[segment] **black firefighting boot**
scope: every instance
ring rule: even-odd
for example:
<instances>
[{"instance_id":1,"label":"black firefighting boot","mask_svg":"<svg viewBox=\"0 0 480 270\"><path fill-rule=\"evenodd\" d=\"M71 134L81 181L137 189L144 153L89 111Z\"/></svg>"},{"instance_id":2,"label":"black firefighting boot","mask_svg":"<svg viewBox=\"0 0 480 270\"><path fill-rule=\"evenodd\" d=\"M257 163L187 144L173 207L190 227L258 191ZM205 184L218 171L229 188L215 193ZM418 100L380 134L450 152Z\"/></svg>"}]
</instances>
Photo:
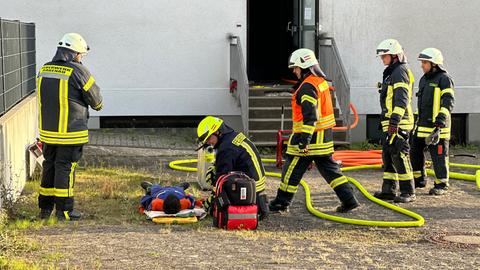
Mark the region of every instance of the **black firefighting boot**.
<instances>
[{"instance_id":1,"label":"black firefighting boot","mask_svg":"<svg viewBox=\"0 0 480 270\"><path fill-rule=\"evenodd\" d=\"M40 219L49 219L51 215L51 214L53 211L53 209L41 209L39 216Z\"/></svg>"},{"instance_id":2,"label":"black firefighting boot","mask_svg":"<svg viewBox=\"0 0 480 270\"><path fill-rule=\"evenodd\" d=\"M267 218L269 213L269 209L268 198L266 194L263 193L265 192L258 192L256 198L256 202L258 209L258 218L259 220L263 220Z\"/></svg>"},{"instance_id":3,"label":"black firefighting boot","mask_svg":"<svg viewBox=\"0 0 480 270\"><path fill-rule=\"evenodd\" d=\"M426 187L427 183L427 179L426 181L425 177L421 176L422 177L415 178L415 188L422 188Z\"/></svg>"},{"instance_id":4,"label":"black firefighting boot","mask_svg":"<svg viewBox=\"0 0 480 270\"><path fill-rule=\"evenodd\" d=\"M283 191L279 189L277 193L277 194L276 198L269 203L269 208L270 212L287 212L289 211L289 207L293 198L294 194L295 193L290 193Z\"/></svg>"},{"instance_id":5,"label":"black firefighting boot","mask_svg":"<svg viewBox=\"0 0 480 270\"><path fill-rule=\"evenodd\" d=\"M151 182L147 181L144 181L140 184L141 186L145 191L147 195L150 194L150 190L153 185Z\"/></svg>"},{"instance_id":6,"label":"black firefighting boot","mask_svg":"<svg viewBox=\"0 0 480 270\"><path fill-rule=\"evenodd\" d=\"M443 195L447 192L449 186L444 183L440 183L442 184L434 184L434 186L431 190L430 188L429 194L432 195L438 196Z\"/></svg>"},{"instance_id":7,"label":"black firefighting boot","mask_svg":"<svg viewBox=\"0 0 480 270\"><path fill-rule=\"evenodd\" d=\"M414 181L413 179L411 180L403 180L399 181L400 189L400 196L396 196L394 200L394 202L399 203L407 203L415 201L416 197L415 192Z\"/></svg>"},{"instance_id":8,"label":"black firefighting boot","mask_svg":"<svg viewBox=\"0 0 480 270\"><path fill-rule=\"evenodd\" d=\"M74 209L75 210L67 211L56 211L55 215L59 221L70 221L79 220L82 216L82 214L78 211Z\"/></svg>"},{"instance_id":9,"label":"black firefighting boot","mask_svg":"<svg viewBox=\"0 0 480 270\"><path fill-rule=\"evenodd\" d=\"M358 207L360 205L359 204L353 193L353 189L350 183L346 183L341 185L334 188L334 190L341 202L341 205L336 208L336 212L343 213L345 213Z\"/></svg>"},{"instance_id":10,"label":"black firefighting boot","mask_svg":"<svg viewBox=\"0 0 480 270\"><path fill-rule=\"evenodd\" d=\"M388 180L384 179L383 182L382 186L382 190L374 193L374 197L375 197L382 200L394 200L394 199L396 196L396 191L397 181L395 180Z\"/></svg>"}]
</instances>

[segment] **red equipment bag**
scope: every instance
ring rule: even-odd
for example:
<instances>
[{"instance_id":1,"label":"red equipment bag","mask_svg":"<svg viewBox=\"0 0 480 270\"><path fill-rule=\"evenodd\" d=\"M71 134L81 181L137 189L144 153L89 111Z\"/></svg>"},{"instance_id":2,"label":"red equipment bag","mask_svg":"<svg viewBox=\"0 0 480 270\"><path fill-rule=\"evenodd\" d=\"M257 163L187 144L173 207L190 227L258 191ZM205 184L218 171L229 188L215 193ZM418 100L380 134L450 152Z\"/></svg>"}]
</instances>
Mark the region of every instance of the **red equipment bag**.
<instances>
[{"instance_id":1,"label":"red equipment bag","mask_svg":"<svg viewBox=\"0 0 480 270\"><path fill-rule=\"evenodd\" d=\"M242 172L231 172L222 176L217 181L215 189L215 197L213 205L213 225L216 227L228 230L242 229L253 230L257 228L258 222L258 209L256 203L256 185L255 181Z\"/></svg>"}]
</instances>

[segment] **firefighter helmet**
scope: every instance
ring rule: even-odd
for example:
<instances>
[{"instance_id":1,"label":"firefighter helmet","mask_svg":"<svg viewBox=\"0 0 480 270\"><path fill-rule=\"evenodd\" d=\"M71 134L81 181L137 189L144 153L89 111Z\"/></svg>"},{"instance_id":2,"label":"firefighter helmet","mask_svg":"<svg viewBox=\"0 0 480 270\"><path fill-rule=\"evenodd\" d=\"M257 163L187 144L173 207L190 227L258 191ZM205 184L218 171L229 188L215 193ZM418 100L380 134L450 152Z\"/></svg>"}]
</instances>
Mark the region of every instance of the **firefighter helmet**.
<instances>
[{"instance_id":1,"label":"firefighter helmet","mask_svg":"<svg viewBox=\"0 0 480 270\"><path fill-rule=\"evenodd\" d=\"M399 55L404 53L403 49L399 42L395 39L387 39L383 41L377 46L376 52L377 56L388 55Z\"/></svg>"},{"instance_id":2,"label":"firefighter helmet","mask_svg":"<svg viewBox=\"0 0 480 270\"><path fill-rule=\"evenodd\" d=\"M90 49L85 40L80 34L76 33L66 33L58 43L58 47L60 47L69 49L78 53L83 53L81 54L87 53Z\"/></svg>"},{"instance_id":3,"label":"firefighter helmet","mask_svg":"<svg viewBox=\"0 0 480 270\"><path fill-rule=\"evenodd\" d=\"M205 144L208 138L214 133L219 130L223 123L223 120L219 118L211 116L207 116L200 122L197 128L197 135L199 143Z\"/></svg>"},{"instance_id":4,"label":"firefighter helmet","mask_svg":"<svg viewBox=\"0 0 480 270\"><path fill-rule=\"evenodd\" d=\"M301 67L299 68L306 69L319 64L317 59L313 51L309 49L303 48L296 50L290 55L289 61L288 68Z\"/></svg>"},{"instance_id":5,"label":"firefighter helmet","mask_svg":"<svg viewBox=\"0 0 480 270\"><path fill-rule=\"evenodd\" d=\"M435 48L427 48L423 50L419 53L418 60L422 60L431 62L432 63L437 65L442 66L443 64L444 59L442 54L441 51Z\"/></svg>"}]
</instances>

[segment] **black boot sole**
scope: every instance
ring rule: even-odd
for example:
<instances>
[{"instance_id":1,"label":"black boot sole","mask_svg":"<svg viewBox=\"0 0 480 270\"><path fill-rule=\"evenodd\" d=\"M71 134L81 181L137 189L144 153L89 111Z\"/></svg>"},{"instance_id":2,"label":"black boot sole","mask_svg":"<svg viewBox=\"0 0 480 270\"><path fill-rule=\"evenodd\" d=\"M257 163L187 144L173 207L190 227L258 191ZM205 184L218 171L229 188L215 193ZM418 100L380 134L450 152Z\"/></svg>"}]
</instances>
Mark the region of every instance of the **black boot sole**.
<instances>
[{"instance_id":1,"label":"black boot sole","mask_svg":"<svg viewBox=\"0 0 480 270\"><path fill-rule=\"evenodd\" d=\"M39 219L44 220L46 220L50 219L51 216L51 212L50 214L46 215L48 214L41 214L39 215Z\"/></svg>"},{"instance_id":2,"label":"black boot sole","mask_svg":"<svg viewBox=\"0 0 480 270\"><path fill-rule=\"evenodd\" d=\"M288 207L284 208L270 207L269 205L269 213L287 213L289 212L289 208Z\"/></svg>"},{"instance_id":3,"label":"black boot sole","mask_svg":"<svg viewBox=\"0 0 480 270\"><path fill-rule=\"evenodd\" d=\"M386 200L391 201L395 199L396 195L394 194L377 193L376 192L373 196L376 198L383 200Z\"/></svg>"},{"instance_id":4,"label":"black boot sole","mask_svg":"<svg viewBox=\"0 0 480 270\"><path fill-rule=\"evenodd\" d=\"M401 196L399 196L393 200L395 201L393 202L398 203L410 203L415 201L416 199L416 197L411 198L409 201L403 201L405 200L401 199Z\"/></svg>"},{"instance_id":5,"label":"black boot sole","mask_svg":"<svg viewBox=\"0 0 480 270\"><path fill-rule=\"evenodd\" d=\"M336 208L336 212L341 213L346 213L350 211L359 207L361 205L357 204L354 204L356 205L343 206L343 205Z\"/></svg>"}]
</instances>

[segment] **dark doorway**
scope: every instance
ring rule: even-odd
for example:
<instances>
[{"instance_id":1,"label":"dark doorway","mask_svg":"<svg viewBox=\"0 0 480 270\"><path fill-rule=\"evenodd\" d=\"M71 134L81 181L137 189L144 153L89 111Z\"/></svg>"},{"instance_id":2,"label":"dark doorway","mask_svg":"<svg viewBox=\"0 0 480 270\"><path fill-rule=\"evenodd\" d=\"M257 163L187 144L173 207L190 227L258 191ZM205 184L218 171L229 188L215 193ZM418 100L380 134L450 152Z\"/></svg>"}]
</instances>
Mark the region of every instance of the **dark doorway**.
<instances>
[{"instance_id":1,"label":"dark doorway","mask_svg":"<svg viewBox=\"0 0 480 270\"><path fill-rule=\"evenodd\" d=\"M257 82L273 81L277 81L284 77L291 78L287 65L289 56L293 48L293 40L291 35L287 30L287 24L293 20L293 1L263 0L249 0L247 14L248 18L247 47L247 68L249 80Z\"/></svg>"},{"instance_id":2,"label":"dark doorway","mask_svg":"<svg viewBox=\"0 0 480 270\"><path fill-rule=\"evenodd\" d=\"M267 0L248 0L247 9L247 72L250 81L259 82L276 82L285 79L295 79L292 74L287 65L290 54L296 49L304 47L315 49L316 36L318 27L318 0L285 0L281 1Z\"/></svg>"}]
</instances>

